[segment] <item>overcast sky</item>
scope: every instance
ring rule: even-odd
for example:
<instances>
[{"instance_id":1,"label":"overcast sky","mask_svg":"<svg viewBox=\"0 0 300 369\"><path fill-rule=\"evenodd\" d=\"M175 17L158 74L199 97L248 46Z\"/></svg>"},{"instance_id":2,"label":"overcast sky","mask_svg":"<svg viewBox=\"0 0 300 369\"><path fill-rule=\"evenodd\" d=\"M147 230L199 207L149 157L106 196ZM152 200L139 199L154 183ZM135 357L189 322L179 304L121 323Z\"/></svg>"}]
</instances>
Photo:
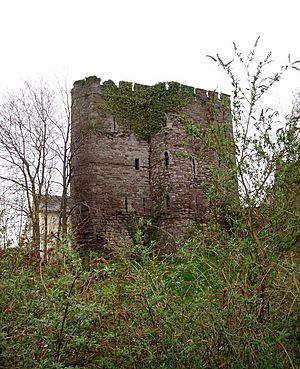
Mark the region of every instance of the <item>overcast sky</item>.
<instances>
[{"instance_id":1,"label":"overcast sky","mask_svg":"<svg viewBox=\"0 0 300 369\"><path fill-rule=\"evenodd\" d=\"M0 93L15 87L24 80L34 80L42 76L46 79L66 76L70 82L95 74L103 80L112 79L116 81L125 80L148 84L173 80L196 87L222 90L228 92L229 87L224 76L205 55L218 53L229 60L232 55L232 42L235 41L246 52L260 34L262 52L273 51L274 57L280 65L286 62L288 52L293 59L300 59L300 30L299 26L300 0L225 0L65 0L1 0L0 9L1 56L0 63ZM300 87L300 73L293 72L285 78L275 96L279 104L286 106L291 97L291 92Z\"/></svg>"}]
</instances>

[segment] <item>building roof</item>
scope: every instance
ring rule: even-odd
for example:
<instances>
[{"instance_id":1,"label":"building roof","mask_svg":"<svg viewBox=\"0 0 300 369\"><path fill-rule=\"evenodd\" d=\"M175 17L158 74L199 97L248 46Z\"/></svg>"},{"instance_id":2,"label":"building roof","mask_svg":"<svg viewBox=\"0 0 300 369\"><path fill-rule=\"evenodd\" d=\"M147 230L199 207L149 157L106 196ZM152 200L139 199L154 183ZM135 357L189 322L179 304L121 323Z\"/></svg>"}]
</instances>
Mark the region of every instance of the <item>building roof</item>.
<instances>
[{"instance_id":1,"label":"building roof","mask_svg":"<svg viewBox=\"0 0 300 369\"><path fill-rule=\"evenodd\" d=\"M56 213L60 212L61 206L62 196L56 195L42 195L41 198L40 207L40 211L43 212L52 212ZM70 198L68 195L67 202L67 211L70 211Z\"/></svg>"}]
</instances>

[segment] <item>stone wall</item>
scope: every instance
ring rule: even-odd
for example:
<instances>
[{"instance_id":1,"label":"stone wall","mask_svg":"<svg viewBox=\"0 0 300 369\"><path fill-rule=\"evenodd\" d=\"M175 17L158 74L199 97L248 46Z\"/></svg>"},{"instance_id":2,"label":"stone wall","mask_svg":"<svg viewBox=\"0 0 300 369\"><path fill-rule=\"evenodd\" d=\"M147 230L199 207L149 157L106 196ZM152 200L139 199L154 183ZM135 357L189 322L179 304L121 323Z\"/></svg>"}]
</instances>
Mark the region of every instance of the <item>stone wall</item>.
<instances>
[{"instance_id":1,"label":"stone wall","mask_svg":"<svg viewBox=\"0 0 300 369\"><path fill-rule=\"evenodd\" d=\"M171 242L183 233L187 226L196 220L204 221L208 204L203 189L203 183L210 184L209 166L220 164L215 152L206 152L204 157L198 160L196 155L199 150L198 142L192 140L184 131L185 120L177 113L168 113L165 127L148 140L139 139L132 133L123 131L113 117L106 111L103 102L103 91L99 78L91 77L85 80L76 82L72 91L72 169L71 192L74 207L73 219L79 243L90 249L101 249L105 245L132 241L129 234L130 223L132 215L148 218L156 218L158 228L157 232L160 244ZM228 102L228 97L197 89L192 100L182 113L192 118L195 124L205 130L210 122L229 124L231 134L230 114L221 102Z\"/></svg>"},{"instance_id":2,"label":"stone wall","mask_svg":"<svg viewBox=\"0 0 300 369\"><path fill-rule=\"evenodd\" d=\"M147 141L139 140L132 134L120 130L112 116L103 112L101 108L102 101L100 81L96 79L81 86L75 86L72 93L73 104L72 121L72 149L74 153L72 161L72 168L71 194L74 204L74 211L73 222L77 228L78 240L89 248L97 248L107 243L131 241L128 232L128 224L129 216L135 209L141 216L149 217L151 208L150 199L149 174L149 150Z\"/></svg>"}]
</instances>

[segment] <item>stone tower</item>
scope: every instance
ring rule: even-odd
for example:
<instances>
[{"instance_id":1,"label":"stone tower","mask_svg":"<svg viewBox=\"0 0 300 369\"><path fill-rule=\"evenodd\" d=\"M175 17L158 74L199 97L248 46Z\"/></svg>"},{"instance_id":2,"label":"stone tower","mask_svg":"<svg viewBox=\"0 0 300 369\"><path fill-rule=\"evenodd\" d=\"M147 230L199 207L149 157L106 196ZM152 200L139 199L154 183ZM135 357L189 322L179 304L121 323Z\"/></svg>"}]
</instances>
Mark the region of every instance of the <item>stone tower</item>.
<instances>
[{"instance_id":1,"label":"stone tower","mask_svg":"<svg viewBox=\"0 0 300 369\"><path fill-rule=\"evenodd\" d=\"M214 152L208 152L201 160L196 156L198 148L196 141L190 140L184 130L185 120L177 113L166 112L166 125L148 140L138 138L134 133L126 131L119 126L114 116L106 111L103 96L103 87L99 78L91 77L75 82L72 91L72 168L71 193L74 207L73 220L79 244L88 249L102 249L106 244L132 242L130 235L130 222L133 215L147 219L154 217L157 236L160 243L171 243L186 230L188 226L196 220L204 221L207 203L202 184L210 182L209 165L219 165L219 159ZM192 100L181 113L191 118L196 125L205 130L209 123L227 124L229 135L232 135L229 97L200 89L195 89ZM212 116L211 106L219 105L218 113ZM147 86L131 85L134 91L138 88L147 88ZM188 149L189 155L185 155Z\"/></svg>"}]
</instances>

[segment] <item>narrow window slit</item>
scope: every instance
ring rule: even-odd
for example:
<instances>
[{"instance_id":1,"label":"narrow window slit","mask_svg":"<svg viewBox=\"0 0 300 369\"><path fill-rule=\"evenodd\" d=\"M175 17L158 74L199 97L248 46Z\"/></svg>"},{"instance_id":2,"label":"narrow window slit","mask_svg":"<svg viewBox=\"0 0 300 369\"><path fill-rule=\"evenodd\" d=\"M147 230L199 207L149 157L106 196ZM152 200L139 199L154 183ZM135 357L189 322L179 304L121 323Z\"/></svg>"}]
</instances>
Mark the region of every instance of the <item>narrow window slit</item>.
<instances>
[{"instance_id":1,"label":"narrow window slit","mask_svg":"<svg viewBox=\"0 0 300 369\"><path fill-rule=\"evenodd\" d=\"M196 196L195 199L196 210L196 214L199 215L199 209L198 196Z\"/></svg>"},{"instance_id":2,"label":"narrow window slit","mask_svg":"<svg viewBox=\"0 0 300 369\"><path fill-rule=\"evenodd\" d=\"M143 200L143 213L146 214L146 202L144 197Z\"/></svg>"},{"instance_id":3,"label":"narrow window slit","mask_svg":"<svg viewBox=\"0 0 300 369\"><path fill-rule=\"evenodd\" d=\"M193 156L192 161L193 174L196 175L196 164L195 159Z\"/></svg>"},{"instance_id":4,"label":"narrow window slit","mask_svg":"<svg viewBox=\"0 0 300 369\"><path fill-rule=\"evenodd\" d=\"M168 168L169 164L169 155L167 151L165 151L164 155L165 167Z\"/></svg>"},{"instance_id":5,"label":"narrow window slit","mask_svg":"<svg viewBox=\"0 0 300 369\"><path fill-rule=\"evenodd\" d=\"M116 131L117 130L116 121L115 117L113 117L113 131Z\"/></svg>"},{"instance_id":6,"label":"narrow window slit","mask_svg":"<svg viewBox=\"0 0 300 369\"><path fill-rule=\"evenodd\" d=\"M135 169L138 170L140 169L139 160L140 159L135 159Z\"/></svg>"},{"instance_id":7,"label":"narrow window slit","mask_svg":"<svg viewBox=\"0 0 300 369\"><path fill-rule=\"evenodd\" d=\"M128 199L129 198L125 197L125 210L127 214L128 212Z\"/></svg>"},{"instance_id":8,"label":"narrow window slit","mask_svg":"<svg viewBox=\"0 0 300 369\"><path fill-rule=\"evenodd\" d=\"M169 209L170 209L170 197L168 194L165 198L166 202L166 208Z\"/></svg>"}]
</instances>

